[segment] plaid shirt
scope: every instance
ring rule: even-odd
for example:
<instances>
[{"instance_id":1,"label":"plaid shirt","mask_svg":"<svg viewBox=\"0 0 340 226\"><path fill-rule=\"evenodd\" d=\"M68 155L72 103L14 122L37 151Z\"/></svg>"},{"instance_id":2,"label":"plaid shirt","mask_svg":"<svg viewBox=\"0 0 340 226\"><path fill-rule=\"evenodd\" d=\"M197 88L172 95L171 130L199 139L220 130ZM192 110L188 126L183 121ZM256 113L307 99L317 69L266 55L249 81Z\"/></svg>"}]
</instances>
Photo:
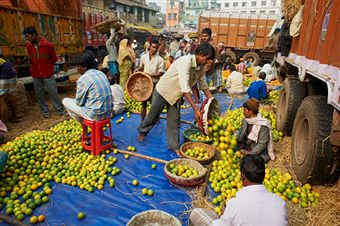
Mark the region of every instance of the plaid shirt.
<instances>
[{"instance_id":1,"label":"plaid shirt","mask_svg":"<svg viewBox=\"0 0 340 226\"><path fill-rule=\"evenodd\" d=\"M77 82L77 86L76 101L77 105L81 107L82 113L85 117L93 120L98 121L109 118L113 108L113 100L112 96L109 82L106 76L101 72L95 69L89 69L79 78Z\"/></svg>"}]
</instances>

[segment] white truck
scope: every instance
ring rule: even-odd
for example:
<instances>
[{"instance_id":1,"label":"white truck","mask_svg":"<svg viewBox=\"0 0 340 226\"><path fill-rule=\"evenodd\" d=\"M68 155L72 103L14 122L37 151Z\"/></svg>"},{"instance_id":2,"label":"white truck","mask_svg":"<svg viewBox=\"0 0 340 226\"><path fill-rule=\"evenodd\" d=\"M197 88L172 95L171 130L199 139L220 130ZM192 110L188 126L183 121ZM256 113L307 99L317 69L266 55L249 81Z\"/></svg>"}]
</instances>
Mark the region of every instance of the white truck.
<instances>
[{"instance_id":1,"label":"white truck","mask_svg":"<svg viewBox=\"0 0 340 226\"><path fill-rule=\"evenodd\" d=\"M300 33L298 37L292 38L291 47L288 56L284 57L279 52L276 60L278 68L279 79L284 80L277 107L277 129L292 136L291 147L291 155L292 167L299 181L303 183L328 184L336 182L340 172L339 162L340 155L339 151L340 141L340 13L340 1L326 1L326 5L318 4L313 6L313 1L305 1ZM281 38L281 45L288 41L283 34Z\"/></svg>"}]
</instances>

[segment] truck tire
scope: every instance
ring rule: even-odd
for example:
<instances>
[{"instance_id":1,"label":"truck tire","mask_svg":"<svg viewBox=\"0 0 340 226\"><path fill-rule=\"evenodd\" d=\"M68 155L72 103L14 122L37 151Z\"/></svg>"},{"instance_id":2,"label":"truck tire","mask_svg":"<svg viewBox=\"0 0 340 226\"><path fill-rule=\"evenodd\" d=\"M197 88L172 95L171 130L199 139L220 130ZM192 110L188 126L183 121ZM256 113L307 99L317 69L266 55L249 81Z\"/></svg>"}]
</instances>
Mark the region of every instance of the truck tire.
<instances>
[{"instance_id":1,"label":"truck tire","mask_svg":"<svg viewBox=\"0 0 340 226\"><path fill-rule=\"evenodd\" d=\"M277 122L277 130L287 134L287 135L291 135L291 133L296 113L299 107L306 95L306 89L304 83L303 83L296 79L290 78L286 78L282 85L282 89L280 93L279 98L277 105L277 112L276 116Z\"/></svg>"},{"instance_id":2,"label":"truck tire","mask_svg":"<svg viewBox=\"0 0 340 226\"><path fill-rule=\"evenodd\" d=\"M230 57L231 61L232 59L234 63L236 62L237 58L236 54L232 51L230 50L226 51L225 50L226 57Z\"/></svg>"},{"instance_id":3,"label":"truck tire","mask_svg":"<svg viewBox=\"0 0 340 226\"><path fill-rule=\"evenodd\" d=\"M328 184L336 182L339 175L339 169L337 169L338 154L338 147L332 146L329 141L329 137L331 129L333 108L332 106L327 104L327 98L324 96L308 96L303 101L297 113L294 124L291 148L292 164L293 169L299 181L303 183L322 184Z\"/></svg>"},{"instance_id":4,"label":"truck tire","mask_svg":"<svg viewBox=\"0 0 340 226\"><path fill-rule=\"evenodd\" d=\"M247 53L243 55L243 59L245 60L249 58L252 58L253 59L253 63L255 67L256 66L259 64L260 60L260 58L258 54L254 52L247 52Z\"/></svg>"}]
</instances>

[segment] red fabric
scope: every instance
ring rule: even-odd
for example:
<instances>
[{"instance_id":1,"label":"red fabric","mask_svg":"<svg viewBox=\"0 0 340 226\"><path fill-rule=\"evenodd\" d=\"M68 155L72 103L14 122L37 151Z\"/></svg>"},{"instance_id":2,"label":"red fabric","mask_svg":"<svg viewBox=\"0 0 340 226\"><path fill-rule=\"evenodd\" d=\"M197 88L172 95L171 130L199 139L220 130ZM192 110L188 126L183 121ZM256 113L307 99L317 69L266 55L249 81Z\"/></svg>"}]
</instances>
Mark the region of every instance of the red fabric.
<instances>
[{"instance_id":1,"label":"red fabric","mask_svg":"<svg viewBox=\"0 0 340 226\"><path fill-rule=\"evenodd\" d=\"M31 62L30 73L33 78L48 78L52 76L54 72L54 65L57 60L57 58L53 45L45 39L41 38L37 48L37 51L33 44L29 42L27 45L27 49L30 59Z\"/></svg>"}]
</instances>

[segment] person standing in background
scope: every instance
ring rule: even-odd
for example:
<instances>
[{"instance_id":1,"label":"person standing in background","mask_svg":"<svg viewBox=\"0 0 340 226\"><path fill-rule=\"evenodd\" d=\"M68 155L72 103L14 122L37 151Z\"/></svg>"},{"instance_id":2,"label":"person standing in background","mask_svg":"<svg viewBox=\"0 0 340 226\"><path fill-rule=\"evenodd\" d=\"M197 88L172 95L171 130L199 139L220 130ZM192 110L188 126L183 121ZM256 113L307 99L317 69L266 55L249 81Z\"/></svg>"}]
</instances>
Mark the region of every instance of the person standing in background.
<instances>
[{"instance_id":1,"label":"person standing in background","mask_svg":"<svg viewBox=\"0 0 340 226\"><path fill-rule=\"evenodd\" d=\"M107 65L111 76L115 77L115 78L119 76L119 73L117 59L117 48L115 44L116 35L115 32L114 28L111 28L110 31L110 36L106 43L106 48L108 52L107 61L108 61L108 65Z\"/></svg>"},{"instance_id":2,"label":"person standing in background","mask_svg":"<svg viewBox=\"0 0 340 226\"><path fill-rule=\"evenodd\" d=\"M27 41L27 49L31 65L30 67L30 71L33 81L34 88L40 107L42 113L45 118L50 118L51 114L45 100L45 87L46 87L50 98L55 109L59 115L64 115L65 111L58 94L56 83L54 76L54 65L57 60L57 57L53 45L44 38L39 36L35 28L33 27L26 27L23 33Z\"/></svg>"},{"instance_id":3,"label":"person standing in background","mask_svg":"<svg viewBox=\"0 0 340 226\"><path fill-rule=\"evenodd\" d=\"M220 43L217 45L216 52L214 66L213 82L213 86L218 89L218 92L222 92L222 70L223 66L226 61L226 55L224 51L224 43Z\"/></svg>"},{"instance_id":4,"label":"person standing in background","mask_svg":"<svg viewBox=\"0 0 340 226\"><path fill-rule=\"evenodd\" d=\"M125 91L126 88L127 80L131 74L133 66L132 55L131 57L130 52L128 48L128 39L124 38L126 39L121 40L119 46L118 56L117 60L119 65L120 79L120 84Z\"/></svg>"}]
</instances>

